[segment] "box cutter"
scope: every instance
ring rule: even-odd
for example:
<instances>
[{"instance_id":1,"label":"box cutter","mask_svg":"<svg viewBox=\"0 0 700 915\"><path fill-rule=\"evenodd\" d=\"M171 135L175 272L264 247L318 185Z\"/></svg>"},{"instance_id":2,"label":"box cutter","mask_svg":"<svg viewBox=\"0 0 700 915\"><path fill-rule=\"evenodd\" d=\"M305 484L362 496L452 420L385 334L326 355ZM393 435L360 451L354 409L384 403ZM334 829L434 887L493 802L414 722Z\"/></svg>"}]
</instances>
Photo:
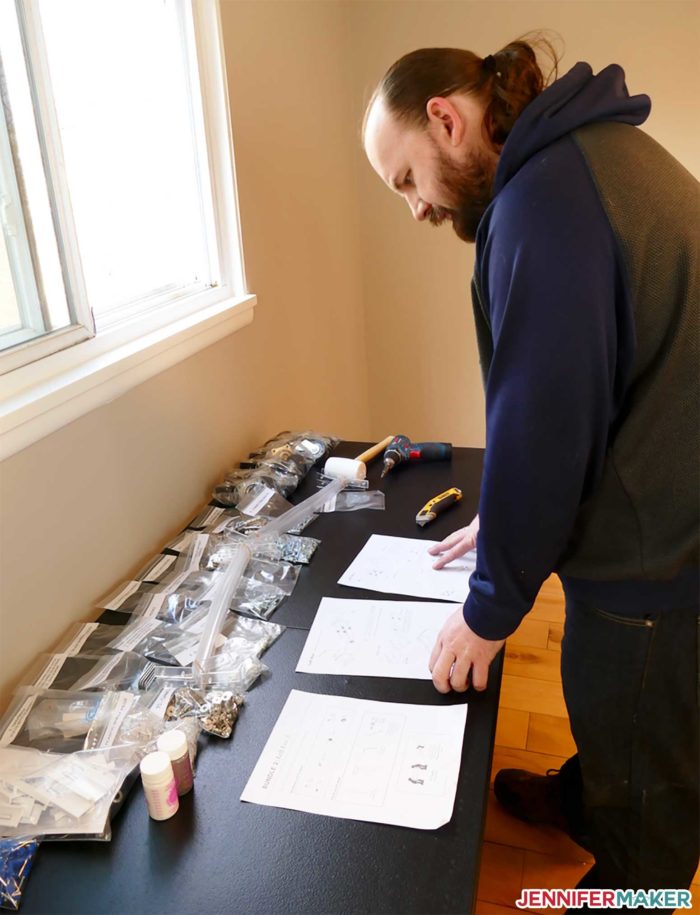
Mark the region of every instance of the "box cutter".
<instances>
[{"instance_id":1,"label":"box cutter","mask_svg":"<svg viewBox=\"0 0 700 915\"><path fill-rule=\"evenodd\" d=\"M426 503L416 516L416 523L422 527L434 520L442 512L462 499L462 492L459 488L453 487L436 496Z\"/></svg>"}]
</instances>

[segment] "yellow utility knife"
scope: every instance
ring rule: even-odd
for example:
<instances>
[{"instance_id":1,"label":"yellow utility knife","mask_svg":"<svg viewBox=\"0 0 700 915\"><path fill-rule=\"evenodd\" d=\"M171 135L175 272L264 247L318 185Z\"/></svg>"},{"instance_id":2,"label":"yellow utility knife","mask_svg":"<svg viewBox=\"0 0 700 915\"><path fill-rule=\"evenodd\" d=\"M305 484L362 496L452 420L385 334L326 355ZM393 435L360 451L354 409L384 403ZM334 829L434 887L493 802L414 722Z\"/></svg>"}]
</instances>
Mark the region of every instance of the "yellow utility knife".
<instances>
[{"instance_id":1,"label":"yellow utility knife","mask_svg":"<svg viewBox=\"0 0 700 915\"><path fill-rule=\"evenodd\" d=\"M459 488L453 487L436 496L426 503L416 516L416 523L422 527L434 520L443 511L456 503L462 499L462 492Z\"/></svg>"}]
</instances>

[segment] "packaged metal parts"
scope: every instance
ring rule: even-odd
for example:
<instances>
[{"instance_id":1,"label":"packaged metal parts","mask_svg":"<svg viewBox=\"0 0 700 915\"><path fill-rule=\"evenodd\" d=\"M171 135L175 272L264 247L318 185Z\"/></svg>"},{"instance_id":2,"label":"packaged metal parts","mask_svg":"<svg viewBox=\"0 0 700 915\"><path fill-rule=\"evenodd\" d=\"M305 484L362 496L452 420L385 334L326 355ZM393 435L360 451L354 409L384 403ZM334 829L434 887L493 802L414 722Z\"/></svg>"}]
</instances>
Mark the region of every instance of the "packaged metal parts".
<instances>
[{"instance_id":1,"label":"packaged metal parts","mask_svg":"<svg viewBox=\"0 0 700 915\"><path fill-rule=\"evenodd\" d=\"M15 911L19 909L25 884L29 876L39 843L35 839L19 838L17 839L0 839L0 908Z\"/></svg>"},{"instance_id":2,"label":"packaged metal parts","mask_svg":"<svg viewBox=\"0 0 700 915\"><path fill-rule=\"evenodd\" d=\"M173 690L166 714L167 720L183 722L192 717L198 721L203 731L222 738L229 738L244 701L243 696L229 691L213 691L203 692L192 687L183 686Z\"/></svg>"}]
</instances>

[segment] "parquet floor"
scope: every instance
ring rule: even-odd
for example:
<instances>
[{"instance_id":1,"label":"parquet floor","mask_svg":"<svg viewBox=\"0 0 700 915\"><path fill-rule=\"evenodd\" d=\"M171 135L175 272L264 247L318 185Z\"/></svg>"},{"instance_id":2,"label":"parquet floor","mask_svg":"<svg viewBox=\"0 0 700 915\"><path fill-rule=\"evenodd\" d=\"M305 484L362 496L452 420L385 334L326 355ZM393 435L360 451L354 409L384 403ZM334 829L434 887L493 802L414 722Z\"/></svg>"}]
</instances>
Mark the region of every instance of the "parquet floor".
<instances>
[{"instance_id":1,"label":"parquet floor","mask_svg":"<svg viewBox=\"0 0 700 915\"><path fill-rule=\"evenodd\" d=\"M559 670L560 652L564 618L564 598L559 579L553 576L544 585L533 609L507 643L491 780L500 768L515 767L543 773L549 768L557 768L575 751L564 703ZM491 788L488 808L475 915L512 915L519 910L514 906L522 888L573 888L592 863L591 855L553 828L530 826L508 816L496 802ZM700 912L700 868L693 883L694 911ZM554 915L560 909L534 910Z\"/></svg>"}]
</instances>

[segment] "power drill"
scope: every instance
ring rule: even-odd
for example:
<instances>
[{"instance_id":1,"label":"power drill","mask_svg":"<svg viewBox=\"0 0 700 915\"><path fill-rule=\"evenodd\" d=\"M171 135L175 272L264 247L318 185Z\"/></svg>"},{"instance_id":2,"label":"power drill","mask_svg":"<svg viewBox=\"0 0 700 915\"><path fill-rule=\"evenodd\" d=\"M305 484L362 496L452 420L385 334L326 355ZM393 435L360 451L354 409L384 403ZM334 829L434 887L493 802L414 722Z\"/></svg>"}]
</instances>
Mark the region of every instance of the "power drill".
<instances>
[{"instance_id":1,"label":"power drill","mask_svg":"<svg viewBox=\"0 0 700 915\"><path fill-rule=\"evenodd\" d=\"M452 445L448 443L431 442L417 443L412 443L407 436L397 435L391 440L384 453L384 461L381 479L397 464L410 461L427 461L450 460L452 453Z\"/></svg>"}]
</instances>

